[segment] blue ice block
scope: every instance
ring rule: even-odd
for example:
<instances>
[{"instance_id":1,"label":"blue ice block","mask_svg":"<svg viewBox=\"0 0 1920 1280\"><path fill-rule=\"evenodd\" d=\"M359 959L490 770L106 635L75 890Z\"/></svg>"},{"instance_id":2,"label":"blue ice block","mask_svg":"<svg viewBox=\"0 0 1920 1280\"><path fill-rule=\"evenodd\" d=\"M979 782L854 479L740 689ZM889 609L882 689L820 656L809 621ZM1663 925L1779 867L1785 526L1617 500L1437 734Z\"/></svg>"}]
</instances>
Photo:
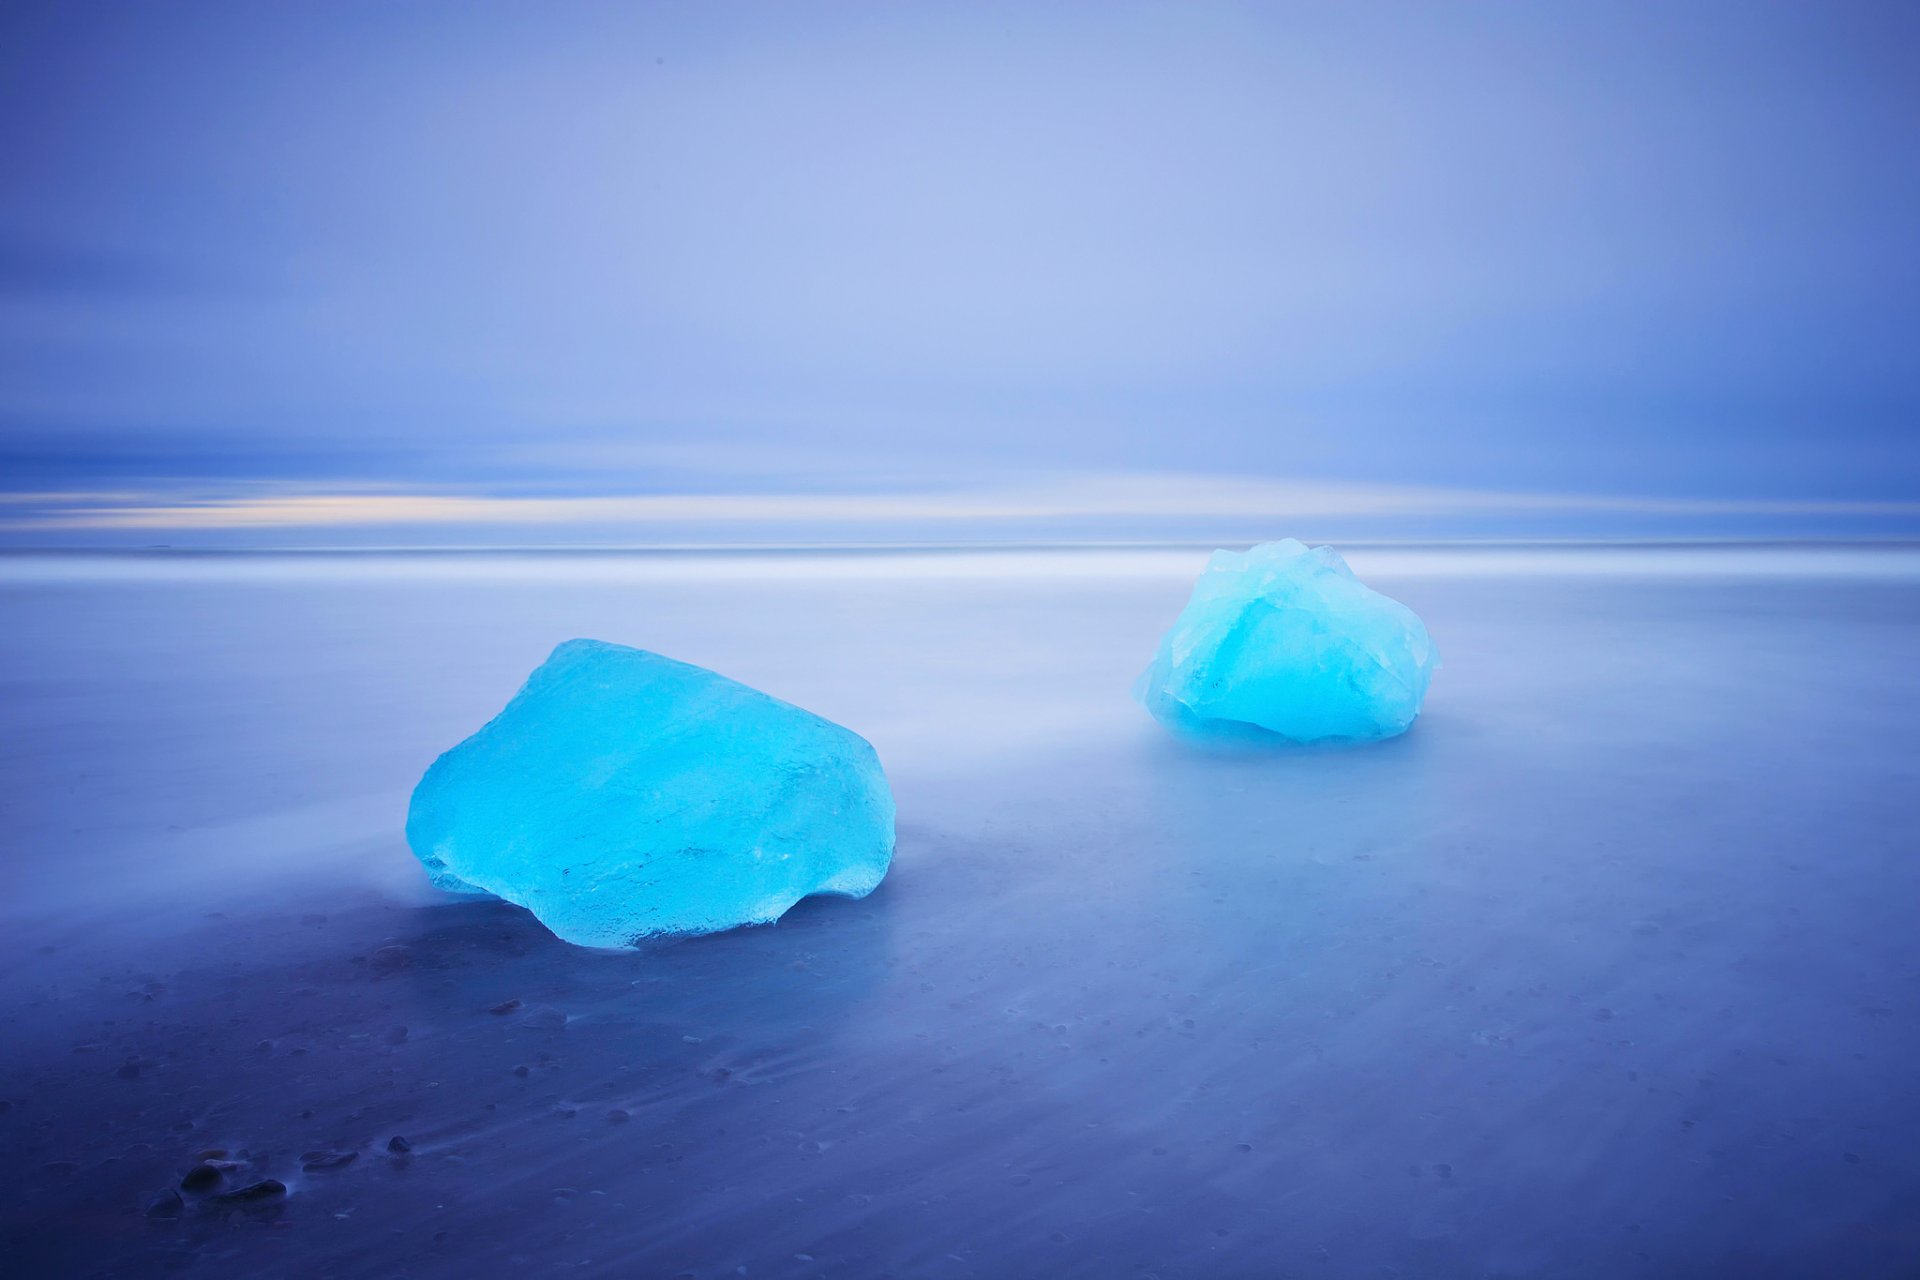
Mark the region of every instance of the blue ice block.
<instances>
[{"instance_id":1,"label":"blue ice block","mask_svg":"<svg viewBox=\"0 0 1920 1280\"><path fill-rule=\"evenodd\" d=\"M580 638L559 645L497 717L433 763L412 794L407 840L437 885L455 892L486 892L527 908L561 939L587 946L626 947L658 935L704 933L774 920L809 894L867 895L889 868L894 843L895 802L873 747L852 731L703 668L624 646Z\"/></svg>"},{"instance_id":2,"label":"blue ice block","mask_svg":"<svg viewBox=\"0 0 1920 1280\"><path fill-rule=\"evenodd\" d=\"M1419 712L1438 658L1424 625L1410 609L1360 583L1336 551L1287 539L1239 552L1214 552L1181 615L1162 639L1154 659L1135 685L1134 695L1160 722L1183 736L1208 739L1256 739L1271 735L1297 742L1378 740L1405 732Z\"/></svg>"}]
</instances>

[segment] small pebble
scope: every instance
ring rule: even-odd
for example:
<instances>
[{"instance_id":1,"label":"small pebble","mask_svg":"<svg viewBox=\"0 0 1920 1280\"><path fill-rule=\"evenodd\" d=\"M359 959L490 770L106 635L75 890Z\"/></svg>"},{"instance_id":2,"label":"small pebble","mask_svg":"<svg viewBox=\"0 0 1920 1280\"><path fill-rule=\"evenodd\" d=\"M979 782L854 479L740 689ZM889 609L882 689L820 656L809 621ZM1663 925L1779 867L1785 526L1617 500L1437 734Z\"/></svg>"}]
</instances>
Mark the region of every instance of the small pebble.
<instances>
[{"instance_id":1,"label":"small pebble","mask_svg":"<svg viewBox=\"0 0 1920 1280\"><path fill-rule=\"evenodd\" d=\"M212 1204L249 1204L274 1199L285 1195L287 1190L284 1184L275 1179L265 1179L241 1188L212 1198Z\"/></svg>"},{"instance_id":2,"label":"small pebble","mask_svg":"<svg viewBox=\"0 0 1920 1280\"><path fill-rule=\"evenodd\" d=\"M210 1190L221 1182L223 1174L220 1169L208 1163L202 1163L189 1170L180 1183L181 1189L195 1193Z\"/></svg>"},{"instance_id":3,"label":"small pebble","mask_svg":"<svg viewBox=\"0 0 1920 1280\"><path fill-rule=\"evenodd\" d=\"M358 1151L338 1151L322 1150L306 1152L302 1158L304 1171L312 1172L339 1168L351 1163L357 1158Z\"/></svg>"}]
</instances>

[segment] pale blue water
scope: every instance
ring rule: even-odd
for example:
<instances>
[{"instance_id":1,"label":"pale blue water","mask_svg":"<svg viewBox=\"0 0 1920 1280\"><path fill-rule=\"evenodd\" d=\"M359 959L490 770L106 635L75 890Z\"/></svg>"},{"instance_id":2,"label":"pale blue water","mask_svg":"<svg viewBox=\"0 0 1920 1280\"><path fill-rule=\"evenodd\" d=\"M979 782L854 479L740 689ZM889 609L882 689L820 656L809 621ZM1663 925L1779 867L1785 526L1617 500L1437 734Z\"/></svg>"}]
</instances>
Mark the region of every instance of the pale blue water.
<instances>
[{"instance_id":1,"label":"pale blue water","mask_svg":"<svg viewBox=\"0 0 1920 1280\"><path fill-rule=\"evenodd\" d=\"M1198 553L816 557L46 557L0 559L0 704L6 888L0 912L0 1259L10 1275L1115 1277L1906 1276L1920 1271L1920 867L1913 833L1920 768L1920 574L1913 551L1356 552L1355 570L1422 614L1447 662L1410 734L1366 749L1204 755L1171 740L1127 695L1200 565ZM429 760L491 715L555 641L580 634L644 646L717 669L857 729L879 748L901 807L895 870L868 900L804 902L778 925L615 955L569 948L513 907L435 897L401 840L407 793ZM291 1188L277 1208L147 1219L144 1204L211 1148ZM303 1171L303 1152L356 1153L343 1168Z\"/></svg>"}]
</instances>

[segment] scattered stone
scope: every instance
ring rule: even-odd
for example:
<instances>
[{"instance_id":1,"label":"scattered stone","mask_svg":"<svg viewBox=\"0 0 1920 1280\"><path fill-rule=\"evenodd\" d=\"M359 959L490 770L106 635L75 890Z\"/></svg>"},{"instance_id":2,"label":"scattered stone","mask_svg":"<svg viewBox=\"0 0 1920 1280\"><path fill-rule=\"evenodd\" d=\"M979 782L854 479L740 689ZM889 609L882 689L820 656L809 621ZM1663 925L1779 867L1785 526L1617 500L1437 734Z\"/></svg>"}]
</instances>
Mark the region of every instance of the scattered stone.
<instances>
[{"instance_id":1,"label":"scattered stone","mask_svg":"<svg viewBox=\"0 0 1920 1280\"><path fill-rule=\"evenodd\" d=\"M78 1173L80 1167L78 1163L70 1161L52 1161L43 1165L44 1172L57 1177L70 1177Z\"/></svg>"},{"instance_id":2,"label":"scattered stone","mask_svg":"<svg viewBox=\"0 0 1920 1280\"><path fill-rule=\"evenodd\" d=\"M408 1038L408 1028L404 1026L396 1026L388 1031L385 1038L388 1045L398 1045L406 1042Z\"/></svg>"},{"instance_id":3,"label":"scattered stone","mask_svg":"<svg viewBox=\"0 0 1920 1280\"><path fill-rule=\"evenodd\" d=\"M629 1121L631 1117L629 1112L622 1108L613 1108L607 1114L606 1119L612 1123L624 1123Z\"/></svg>"},{"instance_id":4,"label":"scattered stone","mask_svg":"<svg viewBox=\"0 0 1920 1280\"><path fill-rule=\"evenodd\" d=\"M522 1006L522 1002L518 998L505 1001L492 1007L489 1012L497 1016L503 1016L513 1012Z\"/></svg>"},{"instance_id":5,"label":"scattered stone","mask_svg":"<svg viewBox=\"0 0 1920 1280\"><path fill-rule=\"evenodd\" d=\"M221 1169L210 1163L203 1162L188 1171L181 1181L180 1188L193 1194L206 1192L219 1185L224 1176Z\"/></svg>"},{"instance_id":6,"label":"scattered stone","mask_svg":"<svg viewBox=\"0 0 1920 1280\"><path fill-rule=\"evenodd\" d=\"M178 1193L170 1188L161 1192L148 1203L145 1210L145 1217L175 1217L184 1209L184 1202Z\"/></svg>"},{"instance_id":7,"label":"scattered stone","mask_svg":"<svg viewBox=\"0 0 1920 1280\"><path fill-rule=\"evenodd\" d=\"M302 1166L304 1171L311 1172L340 1168L352 1163L357 1157L358 1151L317 1150L304 1153Z\"/></svg>"},{"instance_id":8,"label":"scattered stone","mask_svg":"<svg viewBox=\"0 0 1920 1280\"><path fill-rule=\"evenodd\" d=\"M391 944L382 947L373 952L370 962L374 973L392 973L408 967L411 963L411 949L402 944Z\"/></svg>"},{"instance_id":9,"label":"scattered stone","mask_svg":"<svg viewBox=\"0 0 1920 1280\"><path fill-rule=\"evenodd\" d=\"M212 1197L210 1203L218 1205L245 1205L274 1200L285 1195L287 1190L283 1183L275 1179L264 1179L231 1192Z\"/></svg>"},{"instance_id":10,"label":"scattered stone","mask_svg":"<svg viewBox=\"0 0 1920 1280\"><path fill-rule=\"evenodd\" d=\"M408 1153L413 1149L408 1140L402 1136L394 1135L386 1146L389 1152L396 1155Z\"/></svg>"},{"instance_id":11,"label":"scattered stone","mask_svg":"<svg viewBox=\"0 0 1920 1280\"><path fill-rule=\"evenodd\" d=\"M524 1078L530 1074L530 1069L526 1064L516 1065L512 1072L517 1076Z\"/></svg>"}]
</instances>

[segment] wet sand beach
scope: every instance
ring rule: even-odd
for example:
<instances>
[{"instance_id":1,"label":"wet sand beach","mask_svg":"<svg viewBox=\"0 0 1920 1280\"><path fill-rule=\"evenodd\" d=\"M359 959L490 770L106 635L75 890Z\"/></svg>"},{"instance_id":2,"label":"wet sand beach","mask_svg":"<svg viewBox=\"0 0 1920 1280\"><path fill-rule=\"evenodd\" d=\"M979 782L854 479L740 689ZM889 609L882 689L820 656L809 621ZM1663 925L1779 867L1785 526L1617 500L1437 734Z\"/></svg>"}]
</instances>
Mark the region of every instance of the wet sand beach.
<instances>
[{"instance_id":1,"label":"wet sand beach","mask_svg":"<svg viewBox=\"0 0 1920 1280\"><path fill-rule=\"evenodd\" d=\"M1368 749L1198 751L1169 739L1126 695L1199 566L1195 551L745 556L8 556L0 566L6 888L0 918L0 1262L14 1276L1374 1277L1910 1276L1920 1264L1920 939L1913 799L1920 784L1920 559L1903 549L1361 550L1355 570L1423 615L1445 660L1414 731ZM611 953L566 946L513 906L435 895L401 839L408 791L434 755L482 724L556 642L585 634L715 668L856 729L875 743L900 801L897 861L872 898L804 902L777 925Z\"/></svg>"}]
</instances>

